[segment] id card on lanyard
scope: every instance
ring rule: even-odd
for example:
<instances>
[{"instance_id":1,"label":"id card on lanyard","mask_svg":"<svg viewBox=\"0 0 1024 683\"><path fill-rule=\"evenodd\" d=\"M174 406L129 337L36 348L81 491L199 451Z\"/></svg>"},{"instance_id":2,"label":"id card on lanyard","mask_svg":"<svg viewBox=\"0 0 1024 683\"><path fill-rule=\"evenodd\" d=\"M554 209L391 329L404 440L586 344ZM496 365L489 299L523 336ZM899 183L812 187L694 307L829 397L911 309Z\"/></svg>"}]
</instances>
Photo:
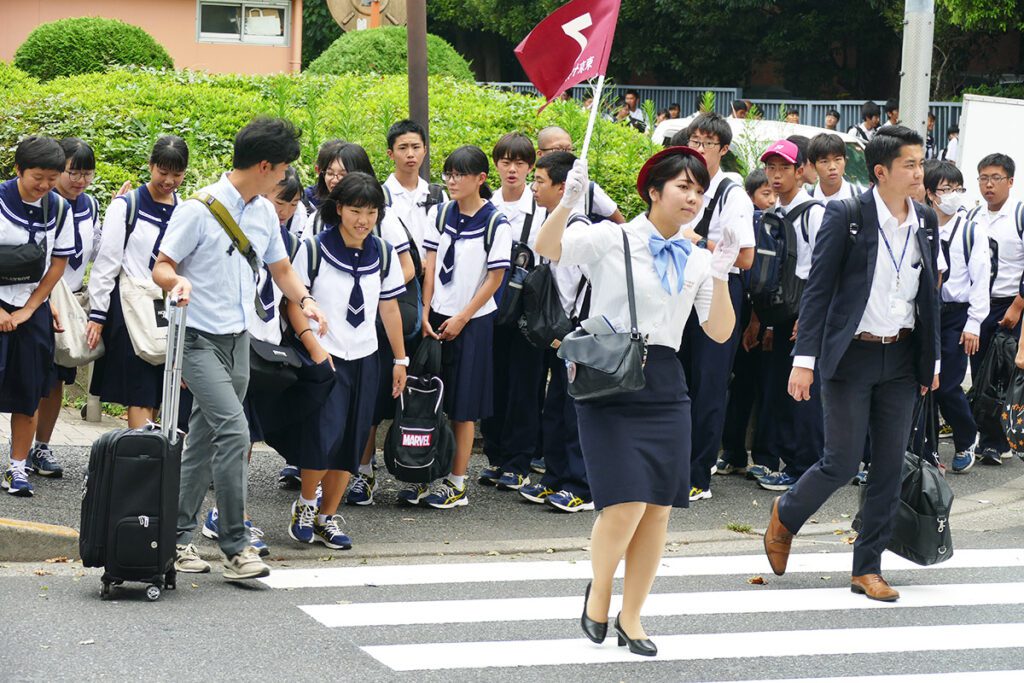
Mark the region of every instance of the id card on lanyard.
<instances>
[{"instance_id":1,"label":"id card on lanyard","mask_svg":"<svg viewBox=\"0 0 1024 683\"><path fill-rule=\"evenodd\" d=\"M895 271L896 277L895 285L889 296L889 314L896 319L902 320L912 313L912 304L901 296L901 286L902 268L908 248L913 229L909 227L900 257L898 261L883 228L879 225L879 232Z\"/></svg>"}]
</instances>

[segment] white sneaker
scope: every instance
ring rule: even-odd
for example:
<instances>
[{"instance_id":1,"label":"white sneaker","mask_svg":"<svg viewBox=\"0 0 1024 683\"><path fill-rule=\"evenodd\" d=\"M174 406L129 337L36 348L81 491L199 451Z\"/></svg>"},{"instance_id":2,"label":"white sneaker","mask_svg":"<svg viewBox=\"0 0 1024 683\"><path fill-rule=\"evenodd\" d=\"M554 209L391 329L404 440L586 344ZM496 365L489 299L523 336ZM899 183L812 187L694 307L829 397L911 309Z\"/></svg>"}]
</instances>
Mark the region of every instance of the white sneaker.
<instances>
[{"instance_id":1,"label":"white sneaker","mask_svg":"<svg viewBox=\"0 0 1024 683\"><path fill-rule=\"evenodd\" d=\"M223 574L224 578L230 580L241 580L259 578L269 576L270 568L260 559L259 552L251 546L247 546L239 553L224 560L223 565L224 569Z\"/></svg>"},{"instance_id":2,"label":"white sneaker","mask_svg":"<svg viewBox=\"0 0 1024 683\"><path fill-rule=\"evenodd\" d=\"M187 545L176 545L176 559L174 564L176 572L187 573L207 573L211 571L211 565L200 557L195 546L191 543Z\"/></svg>"}]
</instances>

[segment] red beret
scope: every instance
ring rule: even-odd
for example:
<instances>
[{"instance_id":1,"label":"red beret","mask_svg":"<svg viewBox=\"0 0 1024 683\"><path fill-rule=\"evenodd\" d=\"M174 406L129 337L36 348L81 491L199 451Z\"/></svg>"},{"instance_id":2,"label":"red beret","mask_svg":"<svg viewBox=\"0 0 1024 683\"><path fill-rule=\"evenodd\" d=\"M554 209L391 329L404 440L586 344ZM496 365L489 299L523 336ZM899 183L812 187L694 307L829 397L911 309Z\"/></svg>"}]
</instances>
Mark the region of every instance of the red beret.
<instances>
[{"instance_id":1,"label":"red beret","mask_svg":"<svg viewBox=\"0 0 1024 683\"><path fill-rule=\"evenodd\" d=\"M673 146L664 149L651 156L644 164L639 173L636 186L638 192L646 202L647 197L645 193L649 174L654 166L667 157L679 155L684 156L690 156L696 158L706 167L706 161L701 153L687 146Z\"/></svg>"}]
</instances>

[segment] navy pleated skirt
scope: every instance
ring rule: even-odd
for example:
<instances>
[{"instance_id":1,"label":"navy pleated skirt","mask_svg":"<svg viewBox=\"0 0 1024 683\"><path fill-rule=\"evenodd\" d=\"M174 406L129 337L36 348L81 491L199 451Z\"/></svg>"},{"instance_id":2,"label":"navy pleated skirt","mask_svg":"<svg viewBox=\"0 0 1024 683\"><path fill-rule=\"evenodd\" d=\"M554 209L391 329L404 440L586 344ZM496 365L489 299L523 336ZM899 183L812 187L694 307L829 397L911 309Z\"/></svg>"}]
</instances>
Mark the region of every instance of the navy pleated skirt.
<instances>
[{"instance_id":1,"label":"navy pleated skirt","mask_svg":"<svg viewBox=\"0 0 1024 683\"><path fill-rule=\"evenodd\" d=\"M155 366L143 360L136 355L124 320L119 292L119 284L116 284L111 294L107 318L102 334L105 347L105 354L95 362L90 390L91 394L99 396L102 401L116 403L126 406L154 408L159 407L162 397L163 365Z\"/></svg>"},{"instance_id":2,"label":"navy pleated skirt","mask_svg":"<svg viewBox=\"0 0 1024 683\"><path fill-rule=\"evenodd\" d=\"M66 385L74 384L77 378L77 368L70 368L58 365L56 365L56 379Z\"/></svg>"},{"instance_id":3,"label":"navy pleated skirt","mask_svg":"<svg viewBox=\"0 0 1024 683\"><path fill-rule=\"evenodd\" d=\"M459 422L471 422L493 416L493 337L494 313L470 320L454 340L442 343L442 377L445 387L445 408L450 419ZM431 311L430 323L435 332L448 317Z\"/></svg>"},{"instance_id":4,"label":"navy pleated skirt","mask_svg":"<svg viewBox=\"0 0 1024 683\"><path fill-rule=\"evenodd\" d=\"M54 361L55 346L52 315L49 303L45 302L29 318L12 332L0 332L0 413L35 414L42 396L48 395L56 380L56 367ZM20 308L0 300L0 306L8 313L12 313Z\"/></svg>"},{"instance_id":5,"label":"navy pleated skirt","mask_svg":"<svg viewBox=\"0 0 1024 683\"><path fill-rule=\"evenodd\" d=\"M684 508L689 506L691 433L690 405L684 373L674 351L670 347L650 346L644 371L646 386L642 390L597 400L576 402L581 448L596 509L627 502L639 502Z\"/></svg>"}]
</instances>

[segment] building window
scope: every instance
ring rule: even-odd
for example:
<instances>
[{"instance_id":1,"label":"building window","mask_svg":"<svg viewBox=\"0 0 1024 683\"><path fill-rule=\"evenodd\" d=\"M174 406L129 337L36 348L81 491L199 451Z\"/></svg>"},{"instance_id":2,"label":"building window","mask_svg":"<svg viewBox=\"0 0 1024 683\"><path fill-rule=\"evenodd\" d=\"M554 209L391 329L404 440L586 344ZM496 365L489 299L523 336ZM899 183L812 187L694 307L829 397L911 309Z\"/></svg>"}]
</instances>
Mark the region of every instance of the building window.
<instances>
[{"instance_id":1,"label":"building window","mask_svg":"<svg viewBox=\"0 0 1024 683\"><path fill-rule=\"evenodd\" d=\"M254 0L246 2L229 2L198 0L198 41L203 42L237 42L251 44L274 45L283 46L289 44L291 4L290 0Z\"/></svg>"}]
</instances>

